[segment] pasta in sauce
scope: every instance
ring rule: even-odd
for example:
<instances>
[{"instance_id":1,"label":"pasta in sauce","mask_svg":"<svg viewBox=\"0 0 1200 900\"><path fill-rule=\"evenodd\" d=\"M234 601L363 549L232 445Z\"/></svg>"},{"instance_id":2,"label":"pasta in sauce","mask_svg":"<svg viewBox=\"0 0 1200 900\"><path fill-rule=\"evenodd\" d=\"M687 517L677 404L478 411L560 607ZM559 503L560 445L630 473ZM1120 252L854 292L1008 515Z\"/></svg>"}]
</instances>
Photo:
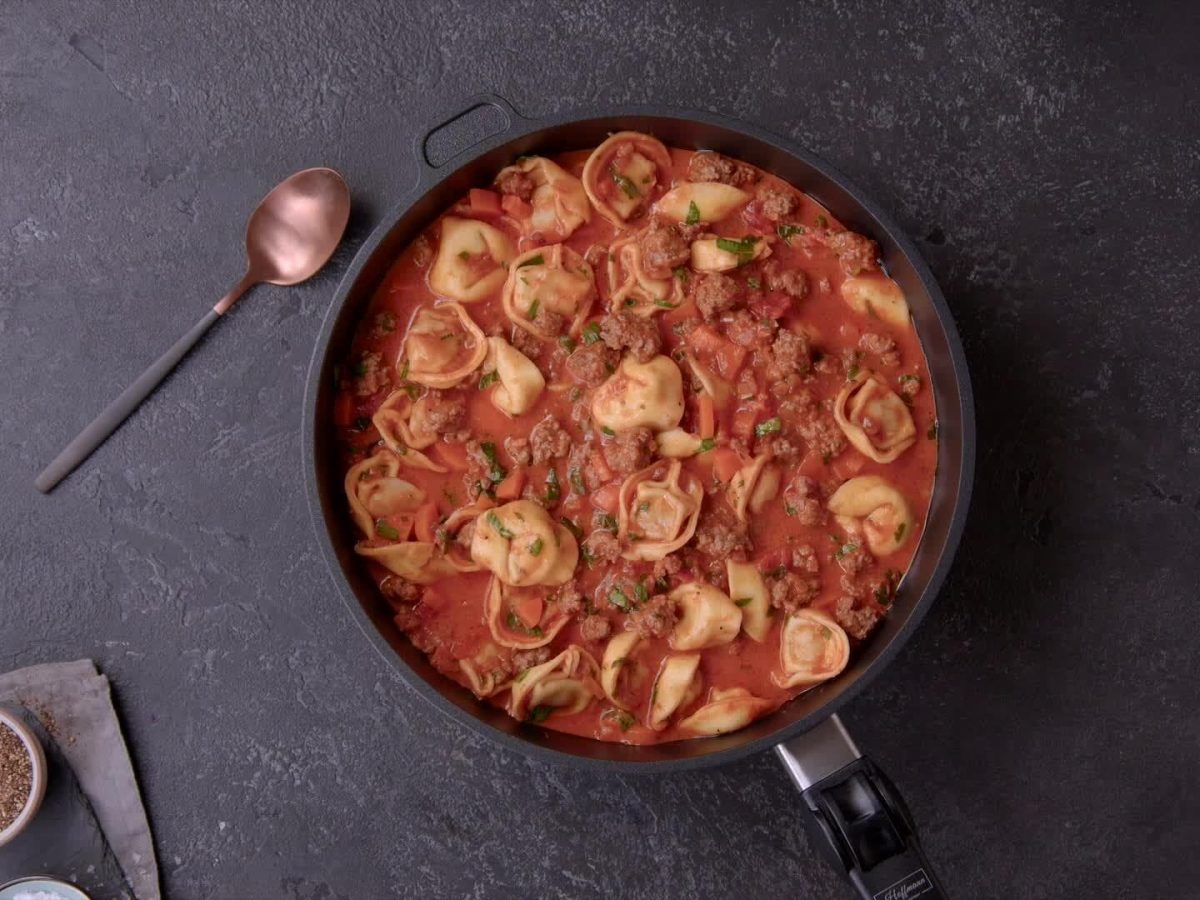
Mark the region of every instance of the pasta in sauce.
<instances>
[{"instance_id":1,"label":"pasta in sauce","mask_svg":"<svg viewBox=\"0 0 1200 900\"><path fill-rule=\"evenodd\" d=\"M443 674L522 721L597 739L643 744L721 734L744 727L801 692L837 676L885 615L921 536L937 461L936 414L925 361L901 288L882 270L874 241L846 229L815 201L768 173L715 153L668 148L650 135L621 131L593 150L514 160L488 189L472 189L403 252L379 288L340 376L334 417L344 455L347 508L361 536L355 550L371 570L397 625Z\"/></svg>"}]
</instances>

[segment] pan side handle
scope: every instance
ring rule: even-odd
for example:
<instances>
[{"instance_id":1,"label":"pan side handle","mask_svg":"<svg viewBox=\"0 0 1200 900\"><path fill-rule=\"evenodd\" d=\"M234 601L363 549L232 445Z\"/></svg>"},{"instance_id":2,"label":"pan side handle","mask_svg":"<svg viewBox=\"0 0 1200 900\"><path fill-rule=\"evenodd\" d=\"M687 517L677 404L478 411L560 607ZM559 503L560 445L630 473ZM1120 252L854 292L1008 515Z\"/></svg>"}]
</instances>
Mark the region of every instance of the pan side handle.
<instances>
[{"instance_id":1,"label":"pan side handle","mask_svg":"<svg viewBox=\"0 0 1200 900\"><path fill-rule=\"evenodd\" d=\"M423 176L432 175L445 168L454 168L449 164L480 144L508 135L520 124L529 121L519 114L509 101L496 94L486 93L469 98L462 103L460 111L423 131L416 139L414 147L415 155Z\"/></svg>"},{"instance_id":2,"label":"pan side handle","mask_svg":"<svg viewBox=\"0 0 1200 900\"><path fill-rule=\"evenodd\" d=\"M947 896L919 844L911 814L893 784L873 762L861 754L839 718L835 714L813 730L776 746L775 751L804 799L806 822L816 841L828 854L833 863L848 875L862 898L869 900L941 900Z\"/></svg>"}]
</instances>

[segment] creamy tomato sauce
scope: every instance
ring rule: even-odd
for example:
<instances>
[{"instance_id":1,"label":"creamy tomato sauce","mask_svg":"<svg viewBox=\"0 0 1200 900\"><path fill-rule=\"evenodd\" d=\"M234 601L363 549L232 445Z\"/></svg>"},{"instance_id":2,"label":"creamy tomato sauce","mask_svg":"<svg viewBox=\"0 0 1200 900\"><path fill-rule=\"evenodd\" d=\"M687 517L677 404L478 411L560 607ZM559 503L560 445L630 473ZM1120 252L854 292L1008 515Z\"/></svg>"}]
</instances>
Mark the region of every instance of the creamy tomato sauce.
<instances>
[{"instance_id":1,"label":"creamy tomato sauce","mask_svg":"<svg viewBox=\"0 0 1200 900\"><path fill-rule=\"evenodd\" d=\"M517 160L488 188L471 191L402 253L379 288L340 373L336 418L346 469L347 502L362 533L359 547L400 627L446 676L531 724L599 739L643 744L734 731L838 672L886 613L921 537L936 466L936 416L925 361L901 292L880 268L874 242L849 232L815 201L773 176L726 157L665 147L649 136L622 133L594 150Z\"/></svg>"}]
</instances>

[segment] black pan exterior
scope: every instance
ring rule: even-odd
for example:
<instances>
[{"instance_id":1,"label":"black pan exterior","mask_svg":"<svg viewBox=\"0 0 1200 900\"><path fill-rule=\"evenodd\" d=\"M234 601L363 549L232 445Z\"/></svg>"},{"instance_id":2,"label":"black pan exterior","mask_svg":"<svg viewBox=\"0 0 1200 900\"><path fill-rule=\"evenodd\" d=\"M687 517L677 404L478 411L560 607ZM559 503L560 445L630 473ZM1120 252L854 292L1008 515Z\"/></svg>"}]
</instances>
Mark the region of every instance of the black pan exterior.
<instances>
[{"instance_id":1,"label":"black pan exterior","mask_svg":"<svg viewBox=\"0 0 1200 900\"><path fill-rule=\"evenodd\" d=\"M719 764L757 752L807 730L845 704L888 664L925 616L947 574L965 522L973 477L975 429L970 380L961 344L946 302L922 258L889 216L833 168L788 141L757 128L708 113L634 110L536 121L522 119L497 97L477 101L501 108L509 122L508 129L435 169L425 163L421 141L422 175L414 189L384 219L361 248L341 282L319 336L308 378L302 435L306 484L317 537L344 600L366 635L411 687L456 721L514 750L549 761L574 763L624 772L654 772ZM877 239L886 268L905 291L927 358L938 414L939 463L924 536L890 613L840 677L805 693L745 729L726 736L640 747L584 739L520 723L442 676L393 624L390 612L353 548L357 535L347 512L332 419L335 365L344 358L358 322L379 283L405 245L471 187L489 186L495 172L521 154L549 154L595 146L613 131L643 130L676 147L719 150L770 171L814 197L850 228Z\"/></svg>"}]
</instances>

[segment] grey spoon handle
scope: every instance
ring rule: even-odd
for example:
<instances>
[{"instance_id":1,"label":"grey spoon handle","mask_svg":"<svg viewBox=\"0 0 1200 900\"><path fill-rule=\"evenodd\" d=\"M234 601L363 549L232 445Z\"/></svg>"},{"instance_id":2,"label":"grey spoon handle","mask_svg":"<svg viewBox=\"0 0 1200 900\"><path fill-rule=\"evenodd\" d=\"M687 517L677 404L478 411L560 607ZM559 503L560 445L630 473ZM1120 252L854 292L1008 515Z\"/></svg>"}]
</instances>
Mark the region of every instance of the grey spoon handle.
<instances>
[{"instance_id":1,"label":"grey spoon handle","mask_svg":"<svg viewBox=\"0 0 1200 900\"><path fill-rule=\"evenodd\" d=\"M219 313L213 308L117 397L59 453L57 457L36 477L35 484L39 491L46 493L52 489L105 441L166 377L220 317Z\"/></svg>"}]
</instances>

